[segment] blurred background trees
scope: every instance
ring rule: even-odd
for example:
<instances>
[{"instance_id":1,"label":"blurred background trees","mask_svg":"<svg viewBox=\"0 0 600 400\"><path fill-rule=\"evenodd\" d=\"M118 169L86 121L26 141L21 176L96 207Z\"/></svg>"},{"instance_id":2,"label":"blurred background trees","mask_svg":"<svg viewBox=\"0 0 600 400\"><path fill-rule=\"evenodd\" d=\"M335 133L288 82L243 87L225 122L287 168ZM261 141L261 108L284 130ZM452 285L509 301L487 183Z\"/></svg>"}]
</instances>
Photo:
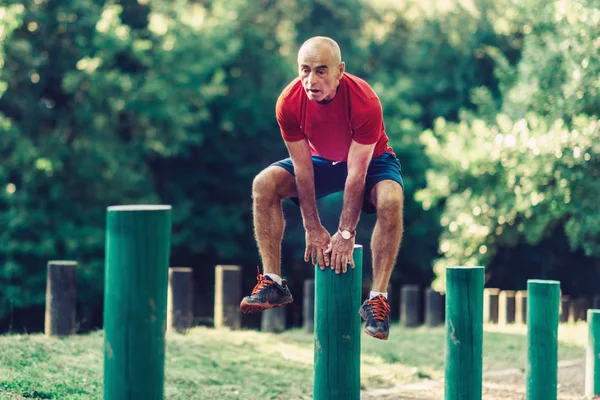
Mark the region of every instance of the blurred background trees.
<instances>
[{"instance_id":1,"label":"blurred background trees","mask_svg":"<svg viewBox=\"0 0 600 400\"><path fill-rule=\"evenodd\" d=\"M165 203L173 205L172 265L194 267L197 322L211 323L215 264L242 264L245 290L252 288L259 260L253 237L250 190L253 177L272 162L287 156L274 116L274 104L282 88L296 75L295 57L299 45L310 36L327 34L339 42L348 71L367 79L381 97L388 136L403 165L406 193L404 242L393 277L393 285L412 283L443 287L444 267L455 264L486 264L489 284L509 289L522 289L528 277L561 279L564 291L592 295L600 270L600 162L599 158L600 14L591 0L449 2L432 0L424 2L291 0L231 1L75 0L58 2L10 0L0 7L0 156L0 330L38 330L42 328L47 260L70 259L79 261L80 319L82 331L101 327L106 207L114 204ZM298 208L285 201L287 225L283 249L283 270L299 298L303 279L312 276L314 268L302 261L304 234ZM342 197L333 195L318 202L323 223L332 231L337 227ZM369 238L374 216L361 216L357 241L365 246L365 280L370 278ZM299 320L300 301L292 307L294 323Z\"/></svg>"}]
</instances>

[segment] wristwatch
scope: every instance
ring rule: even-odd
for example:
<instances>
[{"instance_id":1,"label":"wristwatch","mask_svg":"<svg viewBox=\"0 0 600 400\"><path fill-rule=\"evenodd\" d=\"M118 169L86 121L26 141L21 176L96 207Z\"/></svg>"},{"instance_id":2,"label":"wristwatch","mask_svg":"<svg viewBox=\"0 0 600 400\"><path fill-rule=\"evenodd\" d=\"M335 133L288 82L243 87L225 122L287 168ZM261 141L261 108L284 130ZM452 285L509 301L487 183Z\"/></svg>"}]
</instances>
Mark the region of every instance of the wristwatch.
<instances>
[{"instance_id":1,"label":"wristwatch","mask_svg":"<svg viewBox=\"0 0 600 400\"><path fill-rule=\"evenodd\" d=\"M356 230L352 231L352 232L348 230L342 230L339 228L338 227L338 232L341 236L342 238L347 240L355 236L356 234Z\"/></svg>"}]
</instances>

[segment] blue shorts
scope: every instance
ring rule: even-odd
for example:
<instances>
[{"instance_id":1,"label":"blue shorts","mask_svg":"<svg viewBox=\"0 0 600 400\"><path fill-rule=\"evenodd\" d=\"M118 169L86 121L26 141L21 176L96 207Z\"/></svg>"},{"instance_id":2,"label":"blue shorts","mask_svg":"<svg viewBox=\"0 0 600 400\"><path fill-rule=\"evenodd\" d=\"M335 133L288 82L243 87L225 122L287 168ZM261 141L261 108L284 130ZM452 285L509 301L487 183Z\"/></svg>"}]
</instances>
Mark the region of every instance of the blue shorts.
<instances>
[{"instance_id":1,"label":"blue shorts","mask_svg":"<svg viewBox=\"0 0 600 400\"><path fill-rule=\"evenodd\" d=\"M392 180L400 184L404 191L404 185L402 177L401 164L395 155L389 152L385 152L379 157L372 159L369 165L366 178L364 193L364 198L362 210L368 214L372 214L376 212L375 206L367 201L367 197L373 187L379 182L385 180ZM312 159L314 171L315 189L317 199L321 198L334 193L341 192L344 190L347 174L347 162L339 162L335 163L317 155L313 155ZM284 168L294 176L294 167L290 157L271 164ZM291 198L293 202L299 205L298 198Z\"/></svg>"}]
</instances>

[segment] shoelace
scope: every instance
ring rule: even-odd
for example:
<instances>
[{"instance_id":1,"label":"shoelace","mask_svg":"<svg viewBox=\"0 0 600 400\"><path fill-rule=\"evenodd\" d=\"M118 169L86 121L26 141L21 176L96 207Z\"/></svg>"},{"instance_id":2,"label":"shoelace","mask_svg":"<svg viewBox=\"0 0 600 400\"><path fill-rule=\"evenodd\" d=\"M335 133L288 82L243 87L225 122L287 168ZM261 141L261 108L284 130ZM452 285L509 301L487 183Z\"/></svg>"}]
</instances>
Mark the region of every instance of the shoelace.
<instances>
[{"instance_id":1,"label":"shoelace","mask_svg":"<svg viewBox=\"0 0 600 400\"><path fill-rule=\"evenodd\" d=\"M250 295L254 295L267 286L273 283L272 281L268 281L264 279L263 275L260 273L260 269L257 265L257 283L253 289Z\"/></svg>"},{"instance_id":2,"label":"shoelace","mask_svg":"<svg viewBox=\"0 0 600 400\"><path fill-rule=\"evenodd\" d=\"M387 315L390 310L390 306L387 302L384 296L380 295L371 299L368 302L374 315L376 319L381 321L385 320Z\"/></svg>"}]
</instances>

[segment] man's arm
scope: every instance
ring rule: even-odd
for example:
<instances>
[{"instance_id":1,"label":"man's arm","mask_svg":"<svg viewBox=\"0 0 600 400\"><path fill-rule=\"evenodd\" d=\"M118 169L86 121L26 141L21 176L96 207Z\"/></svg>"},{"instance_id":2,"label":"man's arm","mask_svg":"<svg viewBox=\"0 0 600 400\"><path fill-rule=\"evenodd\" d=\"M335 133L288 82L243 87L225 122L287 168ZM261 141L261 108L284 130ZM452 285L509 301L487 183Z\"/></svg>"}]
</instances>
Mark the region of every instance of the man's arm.
<instances>
[{"instance_id":1,"label":"man's arm","mask_svg":"<svg viewBox=\"0 0 600 400\"><path fill-rule=\"evenodd\" d=\"M294 166L296 189L298 193L300 208L306 233L306 246L304 258L305 263L312 259L313 266L318 261L320 268L322 269L330 264L329 257L325 252L330 243L330 235L321 224L318 214L316 199L314 180L314 172L311 154L307 139L291 142L285 142Z\"/></svg>"},{"instance_id":2,"label":"man's arm","mask_svg":"<svg viewBox=\"0 0 600 400\"><path fill-rule=\"evenodd\" d=\"M321 225L317 210L314 180L314 173L311 154L308 142L306 139L293 142L285 142L294 165L295 178L299 201L305 229L315 229Z\"/></svg>"},{"instance_id":3,"label":"man's arm","mask_svg":"<svg viewBox=\"0 0 600 400\"><path fill-rule=\"evenodd\" d=\"M345 183L343 207L341 216L339 230L355 231L358 222L363 199L366 176L369 164L371 160L375 144L364 145L353 141L351 144L348 155L348 176ZM337 274L346 272L348 262L354 269L353 250L355 242L354 236L350 239L343 239L339 233L335 233L331 240L331 246L326 253L330 255L330 266Z\"/></svg>"},{"instance_id":4,"label":"man's arm","mask_svg":"<svg viewBox=\"0 0 600 400\"><path fill-rule=\"evenodd\" d=\"M364 194L365 181L369 164L371 160L375 144L364 145L353 141L350 147L348 157L348 176L345 185L343 207L339 225L340 230L354 231L358 223Z\"/></svg>"}]
</instances>

